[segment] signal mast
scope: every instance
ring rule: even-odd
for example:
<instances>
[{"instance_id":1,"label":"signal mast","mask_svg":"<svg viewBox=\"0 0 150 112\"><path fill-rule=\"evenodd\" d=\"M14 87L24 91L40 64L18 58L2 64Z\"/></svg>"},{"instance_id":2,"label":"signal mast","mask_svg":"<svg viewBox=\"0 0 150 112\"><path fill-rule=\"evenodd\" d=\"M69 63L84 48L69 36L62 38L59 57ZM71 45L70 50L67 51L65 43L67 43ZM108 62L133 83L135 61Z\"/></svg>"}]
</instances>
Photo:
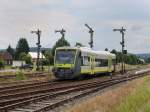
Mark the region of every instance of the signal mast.
<instances>
[{"instance_id":1,"label":"signal mast","mask_svg":"<svg viewBox=\"0 0 150 112\"><path fill-rule=\"evenodd\" d=\"M87 24L84 25L89 29L90 36L90 40L89 44L92 50L93 48L93 34L94 32L92 28Z\"/></svg>"},{"instance_id":2,"label":"signal mast","mask_svg":"<svg viewBox=\"0 0 150 112\"><path fill-rule=\"evenodd\" d=\"M62 36L63 39L65 36L65 32L66 32L62 27L62 30L55 30L55 33L60 33Z\"/></svg>"}]
</instances>

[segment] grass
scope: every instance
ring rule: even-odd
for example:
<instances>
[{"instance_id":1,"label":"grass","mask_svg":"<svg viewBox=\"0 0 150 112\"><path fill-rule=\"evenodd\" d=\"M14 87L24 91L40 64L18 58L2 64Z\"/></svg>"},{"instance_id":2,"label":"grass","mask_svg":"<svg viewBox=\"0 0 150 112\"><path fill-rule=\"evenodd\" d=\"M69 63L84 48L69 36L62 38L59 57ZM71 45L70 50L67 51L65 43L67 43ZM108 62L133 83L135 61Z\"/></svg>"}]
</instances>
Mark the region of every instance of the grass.
<instances>
[{"instance_id":1,"label":"grass","mask_svg":"<svg viewBox=\"0 0 150 112\"><path fill-rule=\"evenodd\" d=\"M5 69L11 69L13 67L9 65L7 65L6 64Z\"/></svg>"},{"instance_id":2,"label":"grass","mask_svg":"<svg viewBox=\"0 0 150 112\"><path fill-rule=\"evenodd\" d=\"M27 78L25 74L22 72L20 71L16 73L16 79L17 81L22 80L26 80Z\"/></svg>"},{"instance_id":3,"label":"grass","mask_svg":"<svg viewBox=\"0 0 150 112\"><path fill-rule=\"evenodd\" d=\"M115 88L102 93L103 94L84 100L86 101L77 102L73 107L69 107L65 110L63 111L68 112L150 112L150 85L150 76L146 76L145 78L136 79L136 80L126 83L128 84L123 85L120 87Z\"/></svg>"},{"instance_id":4,"label":"grass","mask_svg":"<svg viewBox=\"0 0 150 112\"><path fill-rule=\"evenodd\" d=\"M39 80L44 81L47 80L45 81L49 80L54 79L53 73L51 72L46 71L42 72L47 74L47 75L43 77L44 76L39 77L39 76L34 75L34 77L30 77L31 74L38 73L37 71L25 70L19 70L19 69L15 72L0 72L0 76L7 76L11 75L15 77L9 78L7 78L3 77L5 78L0 78L0 86L2 82L3 83L8 83L18 81L16 82L20 81L35 80Z\"/></svg>"},{"instance_id":5,"label":"grass","mask_svg":"<svg viewBox=\"0 0 150 112\"><path fill-rule=\"evenodd\" d=\"M114 112L150 112L150 78L146 78L144 83L138 87L136 89L131 95L127 96L124 100L119 106L114 109Z\"/></svg>"},{"instance_id":6,"label":"grass","mask_svg":"<svg viewBox=\"0 0 150 112\"><path fill-rule=\"evenodd\" d=\"M125 64L126 71L127 70L131 70L139 68L145 68L150 66L149 64L145 65L133 65ZM120 62L117 66L116 64L116 71L120 71L121 70L121 66L122 66Z\"/></svg>"}]
</instances>

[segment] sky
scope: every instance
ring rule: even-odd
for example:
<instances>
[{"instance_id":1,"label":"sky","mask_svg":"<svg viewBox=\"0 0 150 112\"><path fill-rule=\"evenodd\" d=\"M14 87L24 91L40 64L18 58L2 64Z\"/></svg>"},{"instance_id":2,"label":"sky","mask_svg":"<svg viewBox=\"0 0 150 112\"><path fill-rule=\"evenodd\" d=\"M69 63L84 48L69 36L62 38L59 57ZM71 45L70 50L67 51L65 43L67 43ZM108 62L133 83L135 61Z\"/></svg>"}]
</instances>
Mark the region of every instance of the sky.
<instances>
[{"instance_id":1,"label":"sky","mask_svg":"<svg viewBox=\"0 0 150 112\"><path fill-rule=\"evenodd\" d=\"M90 39L90 34L89 36L88 29L83 25L86 23L93 28L94 32L94 50L104 50L106 47L110 50L114 49L121 50L121 44L120 46L121 36L120 32L113 32L113 28L121 28L122 26L127 29L125 33L125 42L126 48L128 52L135 53L150 53L150 0L0 0L0 49L3 49L7 48L9 44L14 48L15 48L19 38L26 38L28 41L30 47L36 47L37 37L35 34L31 34L31 31L39 29L42 31L41 38L41 45L44 47L51 48L55 43L61 36L60 34L57 34L53 31L65 28L66 32L65 38L70 42L73 47L77 41L86 46L89 46L88 43Z\"/></svg>"}]
</instances>

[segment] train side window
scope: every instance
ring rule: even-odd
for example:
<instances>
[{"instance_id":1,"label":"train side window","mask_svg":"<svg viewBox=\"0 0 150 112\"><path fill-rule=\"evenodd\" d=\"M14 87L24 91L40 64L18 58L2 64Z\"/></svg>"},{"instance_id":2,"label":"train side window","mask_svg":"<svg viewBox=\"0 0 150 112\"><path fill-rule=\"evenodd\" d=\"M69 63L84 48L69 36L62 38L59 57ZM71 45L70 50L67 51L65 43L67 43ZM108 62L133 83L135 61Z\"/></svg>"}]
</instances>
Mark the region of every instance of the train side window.
<instances>
[{"instance_id":1,"label":"train side window","mask_svg":"<svg viewBox=\"0 0 150 112\"><path fill-rule=\"evenodd\" d=\"M79 57L82 58L81 53L80 51L79 53Z\"/></svg>"},{"instance_id":2,"label":"train side window","mask_svg":"<svg viewBox=\"0 0 150 112\"><path fill-rule=\"evenodd\" d=\"M108 60L104 59L95 59L95 66L97 67L101 67L108 66Z\"/></svg>"},{"instance_id":3,"label":"train side window","mask_svg":"<svg viewBox=\"0 0 150 112\"><path fill-rule=\"evenodd\" d=\"M85 65L84 64L84 60L82 55L81 57L81 66Z\"/></svg>"},{"instance_id":4,"label":"train side window","mask_svg":"<svg viewBox=\"0 0 150 112\"><path fill-rule=\"evenodd\" d=\"M100 67L101 65L101 59L95 59L95 65L96 67Z\"/></svg>"},{"instance_id":5,"label":"train side window","mask_svg":"<svg viewBox=\"0 0 150 112\"><path fill-rule=\"evenodd\" d=\"M88 57L88 61L90 62L90 57Z\"/></svg>"},{"instance_id":6,"label":"train side window","mask_svg":"<svg viewBox=\"0 0 150 112\"><path fill-rule=\"evenodd\" d=\"M108 60L104 59L102 61L102 66L108 66Z\"/></svg>"},{"instance_id":7,"label":"train side window","mask_svg":"<svg viewBox=\"0 0 150 112\"><path fill-rule=\"evenodd\" d=\"M89 57L85 56L83 58L83 66L88 66L89 64L88 58Z\"/></svg>"}]
</instances>

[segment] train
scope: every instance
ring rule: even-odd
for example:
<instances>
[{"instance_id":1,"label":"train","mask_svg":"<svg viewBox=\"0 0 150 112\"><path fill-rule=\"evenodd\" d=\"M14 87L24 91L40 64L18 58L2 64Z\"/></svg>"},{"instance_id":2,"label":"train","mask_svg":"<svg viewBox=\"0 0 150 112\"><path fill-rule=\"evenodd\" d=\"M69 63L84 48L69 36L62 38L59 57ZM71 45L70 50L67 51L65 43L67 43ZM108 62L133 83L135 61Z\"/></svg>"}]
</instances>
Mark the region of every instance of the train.
<instances>
[{"instance_id":1,"label":"train","mask_svg":"<svg viewBox=\"0 0 150 112\"><path fill-rule=\"evenodd\" d=\"M54 66L52 71L53 71L54 76L58 79L70 79L79 78L88 75L103 74L101 73L113 74L111 73L115 71L115 69L116 55L111 53L107 51L97 51L90 49L92 48L82 47L58 47L57 49L56 47L54 58Z\"/></svg>"}]
</instances>

